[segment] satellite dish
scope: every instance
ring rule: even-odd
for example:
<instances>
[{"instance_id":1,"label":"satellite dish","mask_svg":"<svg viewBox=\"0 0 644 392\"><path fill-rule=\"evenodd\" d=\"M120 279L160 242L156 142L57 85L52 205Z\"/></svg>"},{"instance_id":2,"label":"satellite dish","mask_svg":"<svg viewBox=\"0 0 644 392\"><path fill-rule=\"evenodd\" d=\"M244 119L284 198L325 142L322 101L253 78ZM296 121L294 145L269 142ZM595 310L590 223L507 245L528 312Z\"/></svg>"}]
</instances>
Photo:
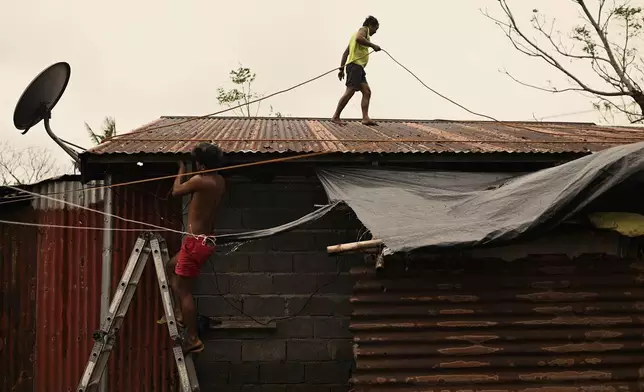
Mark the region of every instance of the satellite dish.
<instances>
[{"instance_id":1,"label":"satellite dish","mask_svg":"<svg viewBox=\"0 0 644 392\"><path fill-rule=\"evenodd\" d=\"M44 125L47 132L52 139L68 154L77 162L79 162L78 155L75 151L70 148L52 132L49 125L49 121L51 117L51 112L63 94L69 81L71 73L71 68L69 64L65 62L60 62L52 65L43 71L30 83L21 96L15 108L13 117L14 125L18 130L22 130L23 136L31 128L44 120Z\"/></svg>"}]
</instances>

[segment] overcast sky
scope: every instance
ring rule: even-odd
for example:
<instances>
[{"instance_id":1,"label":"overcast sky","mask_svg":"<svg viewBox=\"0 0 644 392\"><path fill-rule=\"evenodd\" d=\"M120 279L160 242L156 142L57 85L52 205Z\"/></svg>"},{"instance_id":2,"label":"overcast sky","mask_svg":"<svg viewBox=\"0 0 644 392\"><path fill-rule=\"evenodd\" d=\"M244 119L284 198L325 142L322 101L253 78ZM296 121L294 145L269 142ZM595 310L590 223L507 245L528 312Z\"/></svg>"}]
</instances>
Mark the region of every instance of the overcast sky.
<instances>
[{"instance_id":1,"label":"overcast sky","mask_svg":"<svg viewBox=\"0 0 644 392\"><path fill-rule=\"evenodd\" d=\"M381 28L372 40L390 52L432 87L474 110L505 120L520 120L592 109L589 99L574 93L554 95L520 86L498 71L505 68L530 82L565 81L557 72L538 60L528 58L516 52L498 28L480 13L481 7L499 15L497 0L430 1L426 0L312 1L308 0L188 1L113 0L108 2L35 0L5 1L0 7L0 127L2 138L20 147L35 145L49 148L63 159L65 155L46 137L41 124L22 137L12 125L12 115L16 101L25 87L41 70L58 61L68 61L72 68L72 78L65 94L55 110L52 125L58 135L81 145L90 146L83 123L99 128L105 115L115 116L119 133L127 131L166 115L200 115L217 110L216 88L228 83L228 71L242 63L257 72L256 90L266 94L300 82L337 66L350 36L370 13L380 20ZM477 119L432 94L382 53L373 55L366 71L373 91L371 114L373 118L450 119ZM344 88L333 74L323 79L273 99L263 105L266 110L269 104L286 115L302 117L330 117ZM573 3L559 0L509 0L516 8L517 18L527 23L535 7L552 15L555 9L559 25L567 30L578 20L578 11ZM594 112L555 119L561 121L601 121ZM359 99L353 99L344 116L359 117Z\"/></svg>"}]
</instances>

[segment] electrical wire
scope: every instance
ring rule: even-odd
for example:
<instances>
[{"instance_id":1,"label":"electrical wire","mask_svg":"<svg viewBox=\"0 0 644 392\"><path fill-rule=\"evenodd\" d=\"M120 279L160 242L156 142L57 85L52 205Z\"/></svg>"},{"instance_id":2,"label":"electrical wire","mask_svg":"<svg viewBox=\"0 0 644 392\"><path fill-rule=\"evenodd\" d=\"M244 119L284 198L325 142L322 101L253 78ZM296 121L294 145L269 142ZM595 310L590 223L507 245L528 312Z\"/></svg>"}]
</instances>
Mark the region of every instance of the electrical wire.
<instances>
[{"instance_id":1,"label":"electrical wire","mask_svg":"<svg viewBox=\"0 0 644 392\"><path fill-rule=\"evenodd\" d=\"M4 224L20 226L25 226L47 228L75 229L82 230L112 231L130 232L151 231L166 231L161 229L135 228L110 228L91 226L74 226L66 225L46 224L36 223L5 220L0 219L0 223Z\"/></svg>"},{"instance_id":2,"label":"electrical wire","mask_svg":"<svg viewBox=\"0 0 644 392\"><path fill-rule=\"evenodd\" d=\"M412 71L397 60L387 50L382 50L397 64L409 73L425 87L438 96L474 115L486 118L506 126L513 128L527 130L531 132L540 132L537 130L500 121L493 117L473 111L437 91L429 86ZM214 169L192 172L183 175L199 174L217 171L229 170L265 164L294 160L329 154L336 151L324 151L278 158ZM448 139L426 140L408 139L374 140L364 141L360 139L353 140L334 140L334 142L362 142L366 144L377 143L398 143L413 142L438 143L442 142L493 143L516 143L520 141L496 140L452 140ZM115 135L104 142L106 142L115 138L120 138L163 128L171 127L223 113L239 107L234 107L213 113L188 119L182 122L144 129L124 134ZM642 140L635 138L617 138L617 140L585 141L541 140L538 143L547 144L609 144ZM112 189L116 187L174 178L177 175L170 175L102 186L88 187L87 190ZM338 70L338 67L313 78L291 87L257 99L247 104L255 103L289 91L316 80ZM68 190L49 193L51 195L74 192L78 190ZM9 204L14 197L8 196L1 204ZM18 197L17 201L28 200L23 197ZM320 138L312 141L321 142ZM356 146L355 149L361 146Z\"/></svg>"},{"instance_id":3,"label":"electrical wire","mask_svg":"<svg viewBox=\"0 0 644 392\"><path fill-rule=\"evenodd\" d=\"M338 270L337 274L328 282L324 285L319 287L309 295L306 301L300 310L296 313L292 315L268 319L267 321L261 321L257 319L245 312L230 301L229 301L221 291L219 286L218 275L214 266L213 262L209 260L214 277L212 278L217 290L219 296L230 306L235 310L252 321L260 325L265 326L277 321L283 321L295 318L301 315L313 299L314 296L327 287L336 282L341 273L341 269L337 262L336 263Z\"/></svg>"},{"instance_id":4,"label":"electrical wire","mask_svg":"<svg viewBox=\"0 0 644 392\"><path fill-rule=\"evenodd\" d=\"M87 149L85 148L70 142L64 139L60 139L62 142L76 148L85 151L87 151Z\"/></svg>"},{"instance_id":5,"label":"electrical wire","mask_svg":"<svg viewBox=\"0 0 644 392\"><path fill-rule=\"evenodd\" d=\"M517 129L526 130L532 132L539 132L538 130L532 129L528 127L523 126L501 121L491 116L473 111L461 104L455 101L440 93L434 89L429 86L413 72L400 62L393 57L390 53L383 49L382 51L389 56L392 61L393 61L401 67L411 75L426 88L435 94L442 98L466 111L471 114L488 119L505 126ZM557 141L560 143L572 144L575 142L565 141ZM581 143L587 143L585 142L578 142Z\"/></svg>"},{"instance_id":6,"label":"electrical wire","mask_svg":"<svg viewBox=\"0 0 644 392\"><path fill-rule=\"evenodd\" d=\"M115 135L104 140L102 144L126 135L132 135L180 125L193 121L214 116L238 109L270 98L293 90L307 84L322 78L334 72L338 71L341 67L334 67L334 68L319 75L290 87L259 98L243 104L233 107L221 110L208 114L188 119L177 123L169 124L143 129L125 134ZM366 57L375 52L372 50L365 55L355 59L358 60Z\"/></svg>"},{"instance_id":7,"label":"electrical wire","mask_svg":"<svg viewBox=\"0 0 644 392\"><path fill-rule=\"evenodd\" d=\"M334 151L320 151L322 152L317 152L277 158L272 159L229 166L212 169L201 170L183 174L182 176L186 176L209 173L255 166L272 163L284 162L294 160L324 155L336 152ZM85 188L84 190L91 190L112 189L118 187L144 183L168 179L175 179L178 175L177 173L172 175L162 176L120 183L90 187ZM78 187L77 189L53 192L40 195L53 195L64 194L83 191ZM22 196L8 196L4 198L8 202L0 202L0 204L9 203L9 199L19 198L24 199ZM17 189L9 186L7 186L8 188Z\"/></svg>"},{"instance_id":8,"label":"electrical wire","mask_svg":"<svg viewBox=\"0 0 644 392\"><path fill-rule=\"evenodd\" d=\"M176 234L187 235L191 235L193 234L177 230L148 223L122 217L118 215L94 209L64 200L51 197L11 186L7 186L7 188L17 191L26 193L35 197L39 197L72 206L76 208L85 210L97 213L106 216L118 219L126 222L154 228L162 231L166 231L171 232Z\"/></svg>"},{"instance_id":9,"label":"electrical wire","mask_svg":"<svg viewBox=\"0 0 644 392\"><path fill-rule=\"evenodd\" d=\"M440 93L426 84L414 73L401 63L394 58L389 52L383 49L382 51L393 61L409 73L425 87L435 94L444 99L473 115L489 119L496 122L501 122L493 117L484 114L475 112L455 101Z\"/></svg>"},{"instance_id":10,"label":"electrical wire","mask_svg":"<svg viewBox=\"0 0 644 392\"><path fill-rule=\"evenodd\" d=\"M310 303L315 295L325 288L334 283L340 275L341 271L339 267L336 277L323 286L319 287L310 295L300 311L293 315L282 317L269 319L268 321L262 321L258 320L233 304L223 294L219 286L218 276L216 270L212 261L210 259L210 265L213 271L214 276L214 280L219 296L233 308L256 323L263 325L267 325L273 322L286 320L297 317L303 312ZM100 214L112 217L128 222L152 227L158 229L152 231L168 231L178 234L194 236L193 234L134 220L121 217L117 215L97 210L74 203L46 196L9 186L12 189L48 199ZM124 231L140 231L148 229L127 229L90 227L58 225L39 224L24 222L17 222L5 220L0 220L0 223L21 225L26 226L49 227L72 229L97 230ZM214 236L196 236L202 237L206 240L210 240L215 244Z\"/></svg>"},{"instance_id":11,"label":"electrical wire","mask_svg":"<svg viewBox=\"0 0 644 392\"><path fill-rule=\"evenodd\" d=\"M570 112L544 116L538 116L539 120L549 119L562 117L579 114L584 114L593 112L597 112L596 111L595 109L591 109L589 110L580 111L574 112Z\"/></svg>"},{"instance_id":12,"label":"electrical wire","mask_svg":"<svg viewBox=\"0 0 644 392\"><path fill-rule=\"evenodd\" d=\"M181 122L148 128L126 134L113 136L105 140L104 143L123 136L128 136L169 127L174 127L192 121L217 115L251 104L258 102L295 89L319 79L339 69L334 68L324 73L291 87L241 105L202 116L190 118ZM193 235L189 233L122 217L66 201L14 187L7 186L15 191L26 193L35 197L40 197L115 218L124 221L154 228L160 231L166 231L184 235ZM387 51L383 50L393 61L409 73L426 88L435 94L473 115L485 118L510 127L532 131L532 129L503 122L491 116L473 111L457 102L440 93L426 84L414 73L397 60ZM295 315L271 319L265 322L259 321L234 305L221 293L215 268L211 262L217 289L221 297L232 307L258 324L265 325L275 321L285 320L296 317L303 312L314 296L321 290L334 282L333 280L318 288L310 295L301 310ZM225 170L304 158L328 154L333 151L326 151L316 153L306 154L226 167L199 171L184 174L184 176ZM116 184L84 188L83 191L111 188L173 178L178 175L170 175ZM91 227L38 224L0 220L0 223L25 225L30 226L39 226L93 230L106 230L105 228ZM115 231L139 231L142 229L123 229L111 228ZM79 190L56 192L50 194L68 193ZM389 142L402 142L399 140L392 140ZM377 141L364 141L369 144ZM336 278L340 275L339 267ZM22 197L19 201L26 200ZM481 143L484 141L472 141ZM212 239L210 236L205 239ZM491 141L497 143L501 141ZM368 56L371 52L363 57ZM548 141L552 143L556 141Z\"/></svg>"}]
</instances>

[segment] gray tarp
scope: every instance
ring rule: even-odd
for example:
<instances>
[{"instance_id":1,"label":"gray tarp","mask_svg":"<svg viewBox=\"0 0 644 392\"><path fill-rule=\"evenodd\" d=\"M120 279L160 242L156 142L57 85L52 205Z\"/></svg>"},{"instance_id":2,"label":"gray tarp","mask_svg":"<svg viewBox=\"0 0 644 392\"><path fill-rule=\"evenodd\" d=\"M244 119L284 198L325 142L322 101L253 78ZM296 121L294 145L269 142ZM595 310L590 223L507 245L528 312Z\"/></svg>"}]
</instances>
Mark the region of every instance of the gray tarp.
<instances>
[{"instance_id":1,"label":"gray tarp","mask_svg":"<svg viewBox=\"0 0 644 392\"><path fill-rule=\"evenodd\" d=\"M554 227L582 209L606 192L644 169L644 142L616 147L555 167L524 175L479 173L416 171L366 168L321 168L318 174L331 201L342 201L349 205L365 226L393 252L406 252L422 248L429 250L451 247L469 247L487 245L498 245Z\"/></svg>"}]
</instances>

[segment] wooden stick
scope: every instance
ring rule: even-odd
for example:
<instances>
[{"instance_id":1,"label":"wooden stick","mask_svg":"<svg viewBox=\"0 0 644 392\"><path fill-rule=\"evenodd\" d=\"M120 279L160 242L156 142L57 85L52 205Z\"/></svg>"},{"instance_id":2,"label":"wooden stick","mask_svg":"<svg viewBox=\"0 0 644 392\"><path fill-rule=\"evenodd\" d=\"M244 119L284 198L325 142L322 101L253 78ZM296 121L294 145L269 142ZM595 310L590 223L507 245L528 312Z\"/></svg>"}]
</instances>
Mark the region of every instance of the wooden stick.
<instances>
[{"instance_id":1,"label":"wooden stick","mask_svg":"<svg viewBox=\"0 0 644 392\"><path fill-rule=\"evenodd\" d=\"M364 249L377 247L383 245L383 240L374 239L374 240L365 241L350 243L343 244L333 245L327 247L327 251L329 254L340 253Z\"/></svg>"},{"instance_id":2,"label":"wooden stick","mask_svg":"<svg viewBox=\"0 0 644 392\"><path fill-rule=\"evenodd\" d=\"M377 256L377 257L375 265L377 271L384 269L384 256L382 252Z\"/></svg>"}]
</instances>

